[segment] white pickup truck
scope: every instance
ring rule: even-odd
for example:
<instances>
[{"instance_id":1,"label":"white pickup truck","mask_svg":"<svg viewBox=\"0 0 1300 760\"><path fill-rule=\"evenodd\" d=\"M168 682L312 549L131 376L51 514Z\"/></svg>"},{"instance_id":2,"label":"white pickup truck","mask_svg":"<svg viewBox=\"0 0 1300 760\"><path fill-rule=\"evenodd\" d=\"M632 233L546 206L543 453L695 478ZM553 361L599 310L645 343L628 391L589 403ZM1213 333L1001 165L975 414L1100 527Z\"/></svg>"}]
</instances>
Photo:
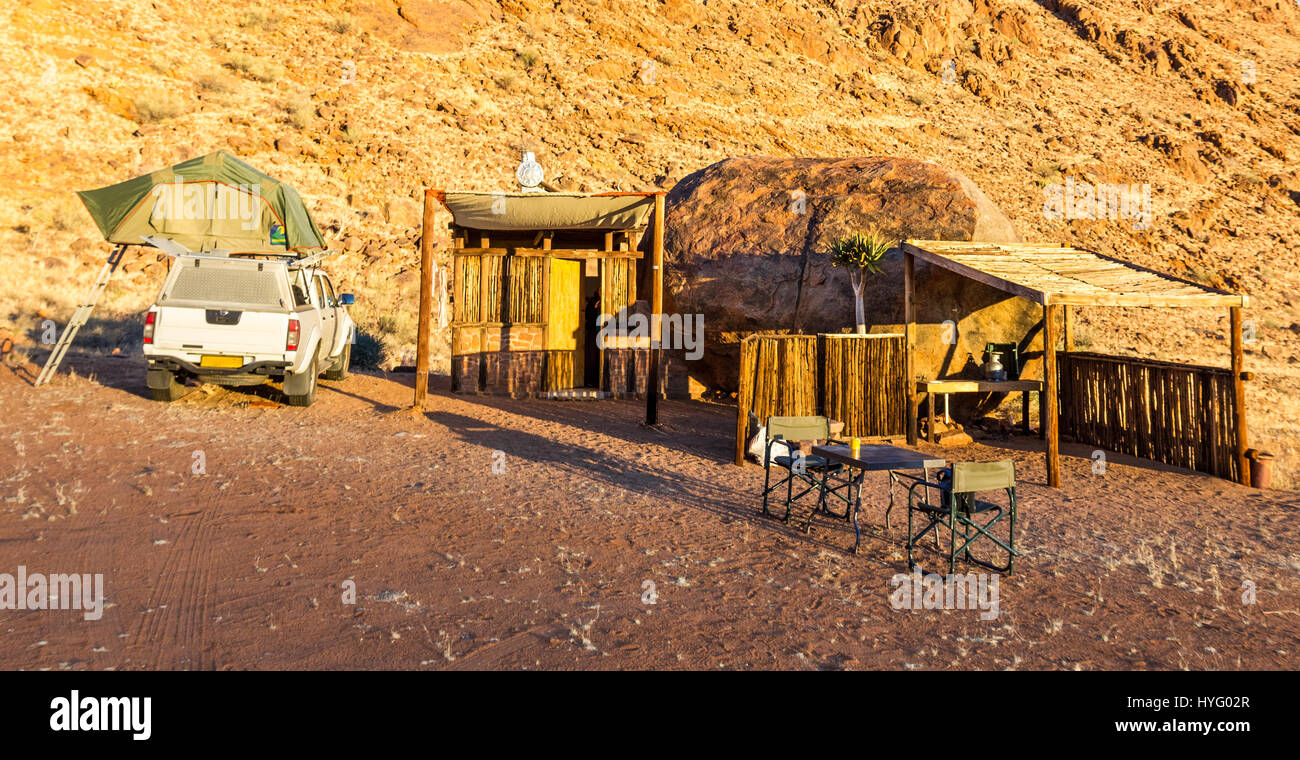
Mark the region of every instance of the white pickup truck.
<instances>
[{"instance_id":1,"label":"white pickup truck","mask_svg":"<svg viewBox=\"0 0 1300 760\"><path fill-rule=\"evenodd\" d=\"M352 294L337 295L325 273L313 265L280 258L250 258L205 254L188 254L177 256L156 300L146 314L142 347L148 364L147 384L155 401L172 401L183 395L185 378L226 386L260 385L270 379L282 381L290 405L309 406L315 399L318 375L323 371L327 379L340 380L347 376L355 327L345 307L355 302Z\"/></svg>"}]
</instances>

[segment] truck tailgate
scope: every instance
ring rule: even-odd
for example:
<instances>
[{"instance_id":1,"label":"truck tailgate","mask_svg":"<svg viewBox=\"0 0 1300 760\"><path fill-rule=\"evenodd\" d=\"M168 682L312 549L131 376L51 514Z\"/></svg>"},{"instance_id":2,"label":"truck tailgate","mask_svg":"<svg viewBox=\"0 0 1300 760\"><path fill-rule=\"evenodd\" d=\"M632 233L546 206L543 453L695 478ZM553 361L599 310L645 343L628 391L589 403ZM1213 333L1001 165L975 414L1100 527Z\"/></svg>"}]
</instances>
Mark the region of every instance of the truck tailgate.
<instances>
[{"instance_id":1,"label":"truck tailgate","mask_svg":"<svg viewBox=\"0 0 1300 760\"><path fill-rule=\"evenodd\" d=\"M155 349L173 349L183 351L240 355L284 353L289 314L284 313L249 311L231 311L225 314L204 308L173 306L160 308L158 316L153 345Z\"/></svg>"}]
</instances>

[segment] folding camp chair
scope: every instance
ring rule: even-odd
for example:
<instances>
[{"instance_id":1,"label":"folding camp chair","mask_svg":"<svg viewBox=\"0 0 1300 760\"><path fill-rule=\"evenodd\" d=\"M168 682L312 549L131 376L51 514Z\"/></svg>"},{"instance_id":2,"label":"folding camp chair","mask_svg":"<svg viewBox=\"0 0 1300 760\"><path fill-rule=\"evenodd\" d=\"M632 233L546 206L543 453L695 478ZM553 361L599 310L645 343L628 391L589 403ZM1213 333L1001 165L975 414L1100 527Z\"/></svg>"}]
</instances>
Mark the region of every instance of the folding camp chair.
<instances>
[{"instance_id":1,"label":"folding camp chair","mask_svg":"<svg viewBox=\"0 0 1300 760\"><path fill-rule=\"evenodd\" d=\"M1013 559L1018 553L1014 548L1014 534L1016 510L1014 463L1010 460L987 463L955 463L938 473L935 482L901 472L899 477L916 481L909 487L907 556L909 568L913 567L913 549L928 532L934 531L937 549L939 528L944 527L950 534L949 549L950 573L955 573L957 559L960 554L968 561L998 572L1011 573ZM971 545L982 538L995 545L994 553L1007 553L1006 566L1000 566L978 559L972 554ZM978 492L1005 490L1007 497L1006 507L976 498ZM990 530L1005 514L1008 518L1008 533L1005 541ZM919 513L929 521L920 532L913 533L913 513ZM930 488L938 495L939 504L929 503ZM918 499L916 488L926 486L925 494Z\"/></svg>"},{"instance_id":2,"label":"folding camp chair","mask_svg":"<svg viewBox=\"0 0 1300 760\"><path fill-rule=\"evenodd\" d=\"M768 417L766 428L767 439L764 445L765 480L762 511L765 516L774 517L768 506L770 494L782 486L787 487L784 501L785 513L780 519L788 523L793 504L810 493L817 493L816 509L846 519L849 515L849 497L841 492L845 487L828 488L823 492L821 475L836 473L844 468L841 464L828 461L821 457L794 451L790 446L794 442L820 440L830 441L830 420L824 416L780 417ZM826 506L826 498L828 494L845 501L846 509L843 515L833 514ZM771 483L773 464L786 472L776 484ZM772 449L778 443L787 451L773 456ZM796 494L793 490L797 480L802 489Z\"/></svg>"}]
</instances>

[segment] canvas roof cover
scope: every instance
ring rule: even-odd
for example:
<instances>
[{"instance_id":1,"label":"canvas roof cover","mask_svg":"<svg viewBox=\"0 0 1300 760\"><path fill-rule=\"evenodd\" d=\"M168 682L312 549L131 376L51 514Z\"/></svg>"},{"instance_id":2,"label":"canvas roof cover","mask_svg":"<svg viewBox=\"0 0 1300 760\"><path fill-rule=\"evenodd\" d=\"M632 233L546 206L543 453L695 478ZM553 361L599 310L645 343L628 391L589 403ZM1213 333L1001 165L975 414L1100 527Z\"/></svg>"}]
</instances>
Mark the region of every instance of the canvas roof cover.
<instances>
[{"instance_id":1,"label":"canvas roof cover","mask_svg":"<svg viewBox=\"0 0 1300 760\"><path fill-rule=\"evenodd\" d=\"M624 230L642 228L654 205L654 194L633 193L580 194L576 193L507 193L448 191L436 195L453 216L455 224L461 227L480 230Z\"/></svg>"},{"instance_id":2,"label":"canvas roof cover","mask_svg":"<svg viewBox=\"0 0 1300 760\"><path fill-rule=\"evenodd\" d=\"M296 190L221 150L119 183L78 194L107 241L122 244L142 244L146 235L170 239L193 251L278 251L325 248L324 239Z\"/></svg>"}]
</instances>

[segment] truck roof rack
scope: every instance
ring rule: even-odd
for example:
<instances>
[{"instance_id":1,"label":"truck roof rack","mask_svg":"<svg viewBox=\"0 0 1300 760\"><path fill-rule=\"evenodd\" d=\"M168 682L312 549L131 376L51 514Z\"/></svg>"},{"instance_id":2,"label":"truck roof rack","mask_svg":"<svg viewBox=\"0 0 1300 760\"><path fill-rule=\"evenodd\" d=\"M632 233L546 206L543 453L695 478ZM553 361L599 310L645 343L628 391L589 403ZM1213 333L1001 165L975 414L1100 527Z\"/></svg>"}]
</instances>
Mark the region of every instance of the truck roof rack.
<instances>
[{"instance_id":1,"label":"truck roof rack","mask_svg":"<svg viewBox=\"0 0 1300 760\"><path fill-rule=\"evenodd\" d=\"M327 250L321 252L303 257L295 260L289 263L289 269L296 269L311 266L322 260L326 257L340 252L333 250Z\"/></svg>"}]
</instances>

